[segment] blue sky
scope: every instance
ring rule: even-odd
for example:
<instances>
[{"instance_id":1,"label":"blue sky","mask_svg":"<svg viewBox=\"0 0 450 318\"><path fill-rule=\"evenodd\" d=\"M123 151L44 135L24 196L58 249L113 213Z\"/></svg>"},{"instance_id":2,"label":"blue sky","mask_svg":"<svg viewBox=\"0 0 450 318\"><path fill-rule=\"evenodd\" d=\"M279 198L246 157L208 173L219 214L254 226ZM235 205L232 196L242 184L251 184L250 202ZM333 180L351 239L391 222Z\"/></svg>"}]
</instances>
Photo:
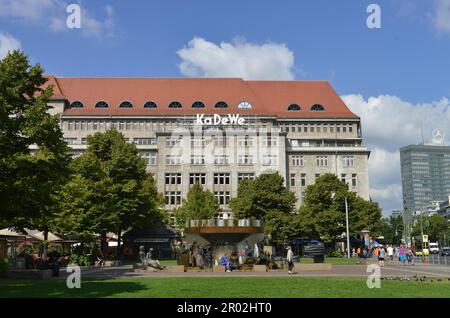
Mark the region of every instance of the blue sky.
<instances>
[{"instance_id":1,"label":"blue sky","mask_svg":"<svg viewBox=\"0 0 450 318\"><path fill-rule=\"evenodd\" d=\"M269 77L279 68L283 68L280 78L328 80L352 109L361 115L367 143L374 149L371 171L371 185L376 197L387 210L401 207L401 191L398 165L381 180L378 173L398 158L398 148L406 143L417 143L417 120L428 120L425 126L427 132L436 126L447 126L450 90L450 0L410 1L406 0L338 1L318 0L304 1L230 0L226 1L194 0L161 1L153 0L83 0L0 0L0 45L20 46L34 62L40 62L49 73L61 76L115 76L176 77L193 75L221 75L223 70L211 61L217 52L229 54L220 44L227 43L235 54L246 51L247 59L239 62L245 63L263 57L270 58L279 53L280 57L266 73L256 73L248 78ZM67 29L64 24L68 14L64 11L68 3L80 3L83 11L81 29ZM376 2L381 8L381 29L368 29L366 6ZM383 124L394 126L390 128L395 136L387 137L377 131ZM225 60L224 65L231 64L234 58ZM238 69L235 74L231 65L232 75L241 76ZM184 60L188 70L179 67ZM260 65L266 67L267 60L262 59ZM395 189L386 190L389 185L395 185ZM263 50L264 44L273 45ZM413 128L404 127L408 122Z\"/></svg>"}]
</instances>

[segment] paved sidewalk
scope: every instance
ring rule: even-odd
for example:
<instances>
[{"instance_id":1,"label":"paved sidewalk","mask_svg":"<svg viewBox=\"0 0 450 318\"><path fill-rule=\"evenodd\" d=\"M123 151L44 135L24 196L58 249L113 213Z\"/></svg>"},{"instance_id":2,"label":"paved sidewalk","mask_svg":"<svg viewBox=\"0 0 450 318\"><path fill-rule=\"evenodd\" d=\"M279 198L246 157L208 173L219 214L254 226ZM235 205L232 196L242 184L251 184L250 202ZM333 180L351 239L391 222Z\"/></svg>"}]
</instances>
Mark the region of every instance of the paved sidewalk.
<instances>
[{"instance_id":1,"label":"paved sidewalk","mask_svg":"<svg viewBox=\"0 0 450 318\"><path fill-rule=\"evenodd\" d=\"M229 273L223 272L210 272L206 271L200 272L183 272L179 273L164 271L155 272L149 271L134 271L128 267L109 268L105 267L94 270L81 271L84 278L102 278L125 277L144 277L153 278L176 277L279 277L288 276L287 271L279 270L275 270L267 272L252 272L248 271L244 272L237 271ZM401 278L417 276L420 277L433 277L445 279L450 279L450 268L447 266L442 266L422 264L417 264L412 266L396 264L394 261L381 268L382 277L397 277ZM367 267L369 265L333 265L331 270L300 271L291 275L295 277L366 277L373 272L367 272ZM61 277L64 277L68 274L61 272Z\"/></svg>"}]
</instances>

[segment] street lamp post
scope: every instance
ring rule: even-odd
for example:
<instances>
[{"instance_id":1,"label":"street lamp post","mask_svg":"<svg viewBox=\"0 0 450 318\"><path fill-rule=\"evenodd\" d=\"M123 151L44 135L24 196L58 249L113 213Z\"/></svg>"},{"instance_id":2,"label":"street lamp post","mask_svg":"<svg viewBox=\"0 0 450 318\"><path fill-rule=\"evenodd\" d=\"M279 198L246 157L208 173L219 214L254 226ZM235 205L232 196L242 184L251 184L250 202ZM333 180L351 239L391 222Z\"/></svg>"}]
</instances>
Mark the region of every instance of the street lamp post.
<instances>
[{"instance_id":1,"label":"street lamp post","mask_svg":"<svg viewBox=\"0 0 450 318\"><path fill-rule=\"evenodd\" d=\"M345 201L346 219L346 229L347 247L347 257L350 258L351 258L350 250L350 246L349 229L349 223L348 208L347 197L345 197Z\"/></svg>"}]
</instances>

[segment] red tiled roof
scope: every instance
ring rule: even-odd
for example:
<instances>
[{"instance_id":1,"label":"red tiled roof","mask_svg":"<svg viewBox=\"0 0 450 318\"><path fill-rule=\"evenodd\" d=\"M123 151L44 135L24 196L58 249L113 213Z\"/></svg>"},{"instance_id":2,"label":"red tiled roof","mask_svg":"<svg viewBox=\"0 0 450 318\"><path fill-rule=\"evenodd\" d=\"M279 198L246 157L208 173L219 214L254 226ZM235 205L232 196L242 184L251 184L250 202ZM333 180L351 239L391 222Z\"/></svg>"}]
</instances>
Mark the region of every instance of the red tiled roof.
<instances>
[{"instance_id":1,"label":"red tiled roof","mask_svg":"<svg viewBox=\"0 0 450 318\"><path fill-rule=\"evenodd\" d=\"M84 108L69 108L64 111L64 115L129 115L134 116L149 115L194 115L198 113L213 114L225 114L232 113L239 114L264 115L292 118L358 118L347 107L327 81L248 81L237 78L67 78L50 76L50 82L55 81L55 100L63 96L71 103L75 101L80 101L84 104ZM178 101L183 105L183 109L174 109L168 108L168 104L173 101ZM252 109L238 109L237 105L242 101L247 101L252 105ZM154 109L142 107L147 100L157 102L158 108ZM322 112L316 112L310 111L310 107L315 104L320 104L326 109ZM95 103L102 100L108 102L110 108L94 108ZM195 101L201 101L206 104L206 108L202 109L190 108ZM225 109L213 108L218 101L224 101L230 106ZM301 105L302 111L288 111L287 107L291 104ZM133 108L119 108L119 104L124 101L129 101L133 104Z\"/></svg>"}]
</instances>

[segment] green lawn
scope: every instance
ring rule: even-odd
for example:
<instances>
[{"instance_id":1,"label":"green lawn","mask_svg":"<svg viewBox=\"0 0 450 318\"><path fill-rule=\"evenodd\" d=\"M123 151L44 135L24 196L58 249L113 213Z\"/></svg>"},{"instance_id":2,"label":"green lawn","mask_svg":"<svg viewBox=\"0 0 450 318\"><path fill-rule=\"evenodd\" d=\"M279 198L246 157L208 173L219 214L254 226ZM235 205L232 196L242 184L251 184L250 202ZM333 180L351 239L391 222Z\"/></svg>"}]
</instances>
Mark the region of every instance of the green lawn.
<instances>
[{"instance_id":1,"label":"green lawn","mask_svg":"<svg viewBox=\"0 0 450 318\"><path fill-rule=\"evenodd\" d=\"M346 258L328 257L325 258L325 263L331 264L334 265L354 265L358 264L358 259L356 258L349 258L351 259ZM300 263L313 263L313 258L301 258L300 261Z\"/></svg>"},{"instance_id":2,"label":"green lawn","mask_svg":"<svg viewBox=\"0 0 450 318\"><path fill-rule=\"evenodd\" d=\"M140 297L196 298L207 297L217 298L226 297L247 297L251 298L262 297L274 298L279 297L323 297L338 298L361 297L385 297L389 298L414 297L450 297L450 282L446 280L441 282L381 281L381 289L369 289L364 279L316 278L294 277L219 277L213 278L203 277L195 278L191 277L175 278L127 278L83 280L80 289L68 289L64 280L10 280L0 279L0 297Z\"/></svg>"}]
</instances>

